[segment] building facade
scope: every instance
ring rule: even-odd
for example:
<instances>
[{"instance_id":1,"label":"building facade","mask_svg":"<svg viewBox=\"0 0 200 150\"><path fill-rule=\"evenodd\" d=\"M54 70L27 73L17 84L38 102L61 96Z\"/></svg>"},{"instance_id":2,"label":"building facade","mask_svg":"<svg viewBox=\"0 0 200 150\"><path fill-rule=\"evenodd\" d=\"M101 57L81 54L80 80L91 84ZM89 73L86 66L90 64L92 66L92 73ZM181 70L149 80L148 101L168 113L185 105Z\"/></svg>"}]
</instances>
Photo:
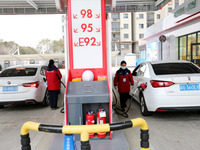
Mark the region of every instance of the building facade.
<instances>
[{"instance_id":1,"label":"building facade","mask_svg":"<svg viewBox=\"0 0 200 150\"><path fill-rule=\"evenodd\" d=\"M188 0L173 10L170 15L148 28L146 29L144 37L140 42L140 48L145 46L146 50L145 55L147 60L186 60L191 61L200 66L200 10L200 0ZM166 41L162 42L158 39L163 35L166 37Z\"/></svg>"},{"instance_id":2,"label":"building facade","mask_svg":"<svg viewBox=\"0 0 200 150\"><path fill-rule=\"evenodd\" d=\"M141 59L145 59L144 51L141 51L146 49L146 47L141 47L140 51L139 50L139 40L143 38L144 38L144 34L145 30L154 24L171 14L172 10L178 7L180 4L184 3L184 0L172 0L168 3L161 9L157 11L151 12L137 12L133 13L133 52L137 54L140 52L142 54L140 56Z\"/></svg>"},{"instance_id":3,"label":"building facade","mask_svg":"<svg viewBox=\"0 0 200 150\"><path fill-rule=\"evenodd\" d=\"M132 53L132 41L133 43L132 36L132 13L109 13L108 15L110 19L111 23L111 27L112 41L112 51L120 51L120 55L122 55L122 56L128 53Z\"/></svg>"}]
</instances>

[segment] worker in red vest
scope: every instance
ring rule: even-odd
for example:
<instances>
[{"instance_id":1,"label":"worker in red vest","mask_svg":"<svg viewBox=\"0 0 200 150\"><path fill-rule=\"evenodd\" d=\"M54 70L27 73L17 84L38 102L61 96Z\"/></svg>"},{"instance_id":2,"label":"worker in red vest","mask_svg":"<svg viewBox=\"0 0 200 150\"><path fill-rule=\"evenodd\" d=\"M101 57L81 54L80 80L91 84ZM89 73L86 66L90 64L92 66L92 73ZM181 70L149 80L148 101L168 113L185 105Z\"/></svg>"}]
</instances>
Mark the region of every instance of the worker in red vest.
<instances>
[{"instance_id":1,"label":"worker in red vest","mask_svg":"<svg viewBox=\"0 0 200 150\"><path fill-rule=\"evenodd\" d=\"M126 62L124 61L121 62L121 67L116 73L114 79L114 85L116 89L118 85L118 90L120 97L120 102L122 111L124 111L126 106L126 103L129 97L130 88L130 84L132 87L134 83L133 78L131 72L126 66Z\"/></svg>"},{"instance_id":2,"label":"worker in red vest","mask_svg":"<svg viewBox=\"0 0 200 150\"><path fill-rule=\"evenodd\" d=\"M57 106L58 95L60 92L60 81L62 77L62 74L61 74L59 69L54 65L54 60L51 59L49 62L48 68L47 66L45 73L46 75L46 77L48 90L50 102L51 109L54 110L60 108L58 107Z\"/></svg>"}]
</instances>

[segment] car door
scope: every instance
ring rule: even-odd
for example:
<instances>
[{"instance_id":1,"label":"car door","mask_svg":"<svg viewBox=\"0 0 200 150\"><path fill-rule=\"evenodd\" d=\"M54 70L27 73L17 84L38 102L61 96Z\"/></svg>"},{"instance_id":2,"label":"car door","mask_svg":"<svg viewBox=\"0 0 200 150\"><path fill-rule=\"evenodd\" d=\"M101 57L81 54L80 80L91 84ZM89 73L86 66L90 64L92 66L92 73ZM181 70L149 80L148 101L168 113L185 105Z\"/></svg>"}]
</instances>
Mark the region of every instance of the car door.
<instances>
[{"instance_id":1,"label":"car door","mask_svg":"<svg viewBox=\"0 0 200 150\"><path fill-rule=\"evenodd\" d=\"M132 90L131 88L131 93L136 100L138 100L138 96L139 98L138 93L137 87L139 80L138 82L139 78L139 77L138 73L141 65L139 65L133 70L132 74L134 82L134 85Z\"/></svg>"},{"instance_id":2,"label":"car door","mask_svg":"<svg viewBox=\"0 0 200 150\"><path fill-rule=\"evenodd\" d=\"M46 86L47 86L46 81L43 79L46 79L45 70L46 70L46 66L42 66L40 72L41 77L42 75L42 83Z\"/></svg>"},{"instance_id":3,"label":"car door","mask_svg":"<svg viewBox=\"0 0 200 150\"><path fill-rule=\"evenodd\" d=\"M134 98L138 101L139 101L139 97L140 91L139 92L138 88L140 85L140 84L144 82L144 74L146 69L146 65L145 64L141 64L137 67L136 67L132 74L133 75L134 85L132 95L133 93Z\"/></svg>"}]
</instances>

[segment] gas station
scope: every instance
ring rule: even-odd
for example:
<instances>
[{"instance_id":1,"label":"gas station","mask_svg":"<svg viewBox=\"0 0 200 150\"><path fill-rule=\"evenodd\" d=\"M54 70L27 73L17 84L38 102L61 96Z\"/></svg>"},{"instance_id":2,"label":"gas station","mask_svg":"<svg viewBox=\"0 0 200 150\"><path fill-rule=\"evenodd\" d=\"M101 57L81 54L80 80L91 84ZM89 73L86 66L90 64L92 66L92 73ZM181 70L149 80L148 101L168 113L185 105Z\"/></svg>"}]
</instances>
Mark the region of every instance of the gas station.
<instances>
[{"instance_id":1,"label":"gas station","mask_svg":"<svg viewBox=\"0 0 200 150\"><path fill-rule=\"evenodd\" d=\"M142 150L148 150L149 146L149 139L148 126L145 120L139 118L119 123L116 115L112 111L112 91L111 54L111 42L108 19L106 12L115 12L152 11L162 8L169 0L141 0L143 1L130 0L126 1L122 0L53 0L18 0L4 1L0 0L0 15L13 14L66 14L66 25L65 48L65 59L66 87L64 101L64 115L63 126L51 125L47 125L38 123L28 122L23 125L21 132L21 138L22 150L31 150L29 134L28 130L47 132L60 133L54 140L52 145L50 145L49 149L62 149L66 150L79 149L86 150L93 149L100 150L129 149L128 145L122 131L115 131L123 129L140 126L141 130L141 146Z\"/></svg>"}]
</instances>

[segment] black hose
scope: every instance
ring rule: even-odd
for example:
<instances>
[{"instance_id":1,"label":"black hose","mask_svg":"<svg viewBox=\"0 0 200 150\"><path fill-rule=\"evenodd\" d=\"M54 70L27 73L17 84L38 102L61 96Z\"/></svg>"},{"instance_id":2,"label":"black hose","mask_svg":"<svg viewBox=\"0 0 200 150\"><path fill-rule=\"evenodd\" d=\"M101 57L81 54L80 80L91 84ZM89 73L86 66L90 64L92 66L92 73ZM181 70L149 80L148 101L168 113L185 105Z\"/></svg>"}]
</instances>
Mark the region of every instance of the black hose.
<instances>
[{"instance_id":1,"label":"black hose","mask_svg":"<svg viewBox=\"0 0 200 150\"><path fill-rule=\"evenodd\" d=\"M63 86L66 90L66 87L64 83L60 80L60 82ZM60 110L60 113L64 113L64 107ZM64 102L63 105L64 106Z\"/></svg>"},{"instance_id":2,"label":"black hose","mask_svg":"<svg viewBox=\"0 0 200 150\"><path fill-rule=\"evenodd\" d=\"M117 98L115 93L113 89L111 90L113 91L115 98L115 102L112 106L113 110L118 114L126 118L128 118L128 114L127 114L130 109L133 99L133 97L132 95L130 101L131 101L126 111L121 110L121 109L116 107L117 103Z\"/></svg>"},{"instance_id":3,"label":"black hose","mask_svg":"<svg viewBox=\"0 0 200 150\"><path fill-rule=\"evenodd\" d=\"M60 80L60 83L64 86L62 87L66 88L65 84Z\"/></svg>"}]
</instances>

